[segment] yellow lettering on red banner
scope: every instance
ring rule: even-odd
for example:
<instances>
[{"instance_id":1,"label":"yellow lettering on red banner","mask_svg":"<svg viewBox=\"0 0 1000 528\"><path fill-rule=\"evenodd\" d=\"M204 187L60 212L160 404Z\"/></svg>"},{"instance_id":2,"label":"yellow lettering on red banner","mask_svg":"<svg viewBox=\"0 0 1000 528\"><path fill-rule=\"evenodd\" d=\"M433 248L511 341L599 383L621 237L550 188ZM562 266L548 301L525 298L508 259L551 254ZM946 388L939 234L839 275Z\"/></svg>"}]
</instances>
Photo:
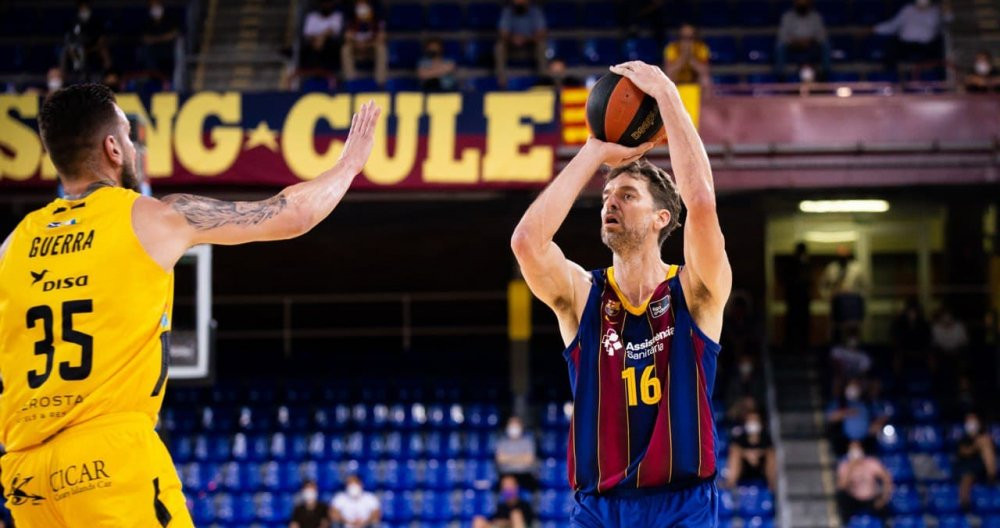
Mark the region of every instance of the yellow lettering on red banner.
<instances>
[{"instance_id":1,"label":"yellow lettering on red banner","mask_svg":"<svg viewBox=\"0 0 1000 528\"><path fill-rule=\"evenodd\" d=\"M190 173L201 176L213 176L223 172L231 167L239 155L244 134L241 125L241 95L236 92L219 93L215 92L200 92L188 99L177 114L174 142L177 159ZM217 116L223 124L212 127L209 133L210 146L204 143L203 134L205 121L210 116ZM224 126L230 124L237 126Z\"/></svg>"},{"instance_id":2,"label":"yellow lettering on red banner","mask_svg":"<svg viewBox=\"0 0 1000 528\"><path fill-rule=\"evenodd\" d=\"M483 182L547 182L552 176L554 153L552 146L530 146L525 154L521 152L521 147L531 145L534 137L533 124L521 122L525 117L537 124L551 123L554 118L554 92L550 90L540 90L518 93L489 93L484 96L484 112L487 119L487 138L486 151L483 161Z\"/></svg>"},{"instance_id":3,"label":"yellow lettering on red banner","mask_svg":"<svg viewBox=\"0 0 1000 528\"><path fill-rule=\"evenodd\" d=\"M427 154L422 166L422 178L427 183L463 184L475 184L478 180L479 174L480 152L474 148L463 148L458 160L455 159L456 137L456 117L461 112L463 99L460 93L428 94L426 101L426 111L429 116L429 129L427 139Z\"/></svg>"},{"instance_id":4,"label":"yellow lettering on red banner","mask_svg":"<svg viewBox=\"0 0 1000 528\"><path fill-rule=\"evenodd\" d=\"M382 185L392 185L401 182L412 172L417 157L418 126L423 104L423 93L399 93L394 97L393 112L396 119L395 147L393 156L389 156L387 125L389 110L389 95L384 93L376 94L357 94L354 100L354 110L357 111L367 101L372 100L383 109L374 132L374 144L371 156L362 171L366 178L374 183Z\"/></svg>"},{"instance_id":5,"label":"yellow lettering on red banner","mask_svg":"<svg viewBox=\"0 0 1000 528\"><path fill-rule=\"evenodd\" d=\"M15 112L23 119L31 119L37 117L39 106L39 98L37 94L28 93L19 95L0 95L0 145L5 148L0 150L0 181L4 178L19 180L25 180L33 176L39 167L39 160L42 154L42 145L38 135L33 129L11 115L11 111ZM4 150L12 152L9 156Z\"/></svg>"},{"instance_id":6,"label":"yellow lettering on red banner","mask_svg":"<svg viewBox=\"0 0 1000 528\"><path fill-rule=\"evenodd\" d=\"M326 120L333 129L348 129L351 119L349 94L341 94L332 97L321 93L314 93L301 97L287 114L282 131L281 139L282 155L287 165L298 178L308 180L316 178L319 174L333 166L337 160L343 147L343 142L333 139L324 153L316 152L314 141L316 123L321 119Z\"/></svg>"},{"instance_id":7,"label":"yellow lettering on red banner","mask_svg":"<svg viewBox=\"0 0 1000 528\"><path fill-rule=\"evenodd\" d=\"M126 114L133 114L138 115L145 125L146 163L146 174L152 178L164 178L173 175L173 155L172 144L174 127L173 120L178 111L178 94L170 92L153 94L150 105L152 116L147 111L137 94L120 94L116 96L117 102Z\"/></svg>"}]
</instances>

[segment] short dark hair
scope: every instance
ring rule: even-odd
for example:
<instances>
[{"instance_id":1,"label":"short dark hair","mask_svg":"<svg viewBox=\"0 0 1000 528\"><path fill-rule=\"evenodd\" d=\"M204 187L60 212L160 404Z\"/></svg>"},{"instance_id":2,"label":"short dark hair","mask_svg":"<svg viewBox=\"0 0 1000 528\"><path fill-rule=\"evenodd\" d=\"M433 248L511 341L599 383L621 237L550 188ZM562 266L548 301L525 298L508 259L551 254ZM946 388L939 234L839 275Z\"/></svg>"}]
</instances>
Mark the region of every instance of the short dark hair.
<instances>
[{"instance_id":1,"label":"short dark hair","mask_svg":"<svg viewBox=\"0 0 1000 528\"><path fill-rule=\"evenodd\" d=\"M661 246L673 231L680 226L681 200L672 177L664 170L654 165L644 158L628 164L613 168L605 174L605 184L624 173L642 179L647 183L655 205L659 208L668 210L670 217L668 224L659 232L658 241Z\"/></svg>"},{"instance_id":2,"label":"short dark hair","mask_svg":"<svg viewBox=\"0 0 1000 528\"><path fill-rule=\"evenodd\" d=\"M106 85L94 83L71 85L59 90L47 97L40 111L38 121L43 143L60 175L68 179L73 179L78 175L81 165L100 145L101 140L117 120L114 93Z\"/></svg>"}]
</instances>

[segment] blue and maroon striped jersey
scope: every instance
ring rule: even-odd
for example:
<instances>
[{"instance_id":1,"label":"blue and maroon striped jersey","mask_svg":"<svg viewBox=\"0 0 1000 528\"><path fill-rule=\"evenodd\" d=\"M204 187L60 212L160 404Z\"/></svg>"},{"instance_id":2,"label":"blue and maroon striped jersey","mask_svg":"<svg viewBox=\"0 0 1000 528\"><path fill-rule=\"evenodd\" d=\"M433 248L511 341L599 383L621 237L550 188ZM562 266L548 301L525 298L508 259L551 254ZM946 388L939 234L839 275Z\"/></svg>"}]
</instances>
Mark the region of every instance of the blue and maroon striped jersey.
<instances>
[{"instance_id":1,"label":"blue and maroon striped jersey","mask_svg":"<svg viewBox=\"0 0 1000 528\"><path fill-rule=\"evenodd\" d=\"M573 489L591 493L600 493L623 488L641 488L692 484L713 477L716 471L716 433L711 403L719 345L706 336L694 323L686 305L677 266L673 266L645 305L633 307L621 293L615 281L613 268L592 271L593 282L576 338L565 351L574 399L574 410L568 445L568 476Z\"/></svg>"}]
</instances>

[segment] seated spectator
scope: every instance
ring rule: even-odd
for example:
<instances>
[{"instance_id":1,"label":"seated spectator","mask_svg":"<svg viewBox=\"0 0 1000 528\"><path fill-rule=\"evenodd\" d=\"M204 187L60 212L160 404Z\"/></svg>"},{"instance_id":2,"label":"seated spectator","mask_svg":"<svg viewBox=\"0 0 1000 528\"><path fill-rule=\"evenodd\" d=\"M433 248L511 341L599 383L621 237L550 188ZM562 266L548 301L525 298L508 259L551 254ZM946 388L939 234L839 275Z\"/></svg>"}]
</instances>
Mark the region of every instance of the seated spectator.
<instances>
[{"instance_id":1,"label":"seated spectator","mask_svg":"<svg viewBox=\"0 0 1000 528\"><path fill-rule=\"evenodd\" d=\"M830 49L822 16L814 9L811 0L795 0L793 8L783 14L780 23L775 53L775 73L779 79L784 79L786 65L790 58L798 63L800 72L807 65L811 71L818 66L821 81L830 71Z\"/></svg>"},{"instance_id":2,"label":"seated spectator","mask_svg":"<svg viewBox=\"0 0 1000 528\"><path fill-rule=\"evenodd\" d=\"M972 486L976 483L993 482L997 476L996 454L990 435L982 423L977 413L971 412L966 415L964 425L964 433L957 446L957 457L954 474L959 478L959 493L960 503L963 508L968 508L970 504Z\"/></svg>"},{"instance_id":3,"label":"seated spectator","mask_svg":"<svg viewBox=\"0 0 1000 528\"><path fill-rule=\"evenodd\" d=\"M534 522L534 513L530 503L522 499L517 480L512 476L504 476L500 482L500 493L496 511L489 521L480 516L473 519L473 528L526 528L532 526Z\"/></svg>"},{"instance_id":4,"label":"seated spectator","mask_svg":"<svg viewBox=\"0 0 1000 528\"><path fill-rule=\"evenodd\" d=\"M577 77L568 73L565 61L559 58L554 58L549 61L546 71L546 74L539 79L538 86L552 86L558 89L572 87L580 87L584 86L583 81Z\"/></svg>"},{"instance_id":5,"label":"seated spectator","mask_svg":"<svg viewBox=\"0 0 1000 528\"><path fill-rule=\"evenodd\" d=\"M724 394L726 404L726 408L731 408L744 398L750 397L753 402L762 401L765 396L765 382L764 377L752 355L748 354L742 354L737 358L735 375L730 375Z\"/></svg>"},{"instance_id":6,"label":"seated spectator","mask_svg":"<svg viewBox=\"0 0 1000 528\"><path fill-rule=\"evenodd\" d=\"M381 508L379 500L374 494L364 491L360 478L356 474L347 478L345 490L336 494L332 500L330 510L330 518L334 527L355 528L362 528L379 525L381 517Z\"/></svg>"},{"instance_id":7,"label":"seated spectator","mask_svg":"<svg viewBox=\"0 0 1000 528\"><path fill-rule=\"evenodd\" d=\"M64 86L65 82L64 76L62 70L58 67L52 67L47 71L46 82L47 94L51 94L60 89Z\"/></svg>"},{"instance_id":8,"label":"seated spectator","mask_svg":"<svg viewBox=\"0 0 1000 528\"><path fill-rule=\"evenodd\" d=\"M869 450L875 445L875 436L887 420L884 416L875 416L871 405L863 399L862 388L859 380L852 380L847 383L843 393L843 397L832 401L828 407L826 413L827 424L835 454L843 456L850 442L859 441Z\"/></svg>"},{"instance_id":9,"label":"seated spectator","mask_svg":"<svg viewBox=\"0 0 1000 528\"><path fill-rule=\"evenodd\" d=\"M878 458L866 455L862 444L856 440L850 443L846 458L839 463L837 470L837 496L841 519L844 525L854 515L862 513L885 516L887 512L887 506L891 500L893 491L892 476Z\"/></svg>"},{"instance_id":10,"label":"seated spectator","mask_svg":"<svg viewBox=\"0 0 1000 528\"><path fill-rule=\"evenodd\" d=\"M501 87L505 87L507 82L506 70L510 59L529 62L534 64L537 72L542 72L546 64L545 52L546 42L546 20L540 7L531 4L529 0L512 0L512 3L503 9L498 23L499 39L495 46L495 62L497 79Z\"/></svg>"},{"instance_id":11,"label":"seated spectator","mask_svg":"<svg viewBox=\"0 0 1000 528\"><path fill-rule=\"evenodd\" d=\"M111 57L108 47L104 21L97 18L93 14L89 0L77 0L77 17L65 37L65 47L63 51L61 69L65 72L71 72L85 80L100 80L100 74L111 66Z\"/></svg>"},{"instance_id":12,"label":"seated spectator","mask_svg":"<svg viewBox=\"0 0 1000 528\"><path fill-rule=\"evenodd\" d=\"M316 7L307 14L303 26L303 43L300 56L300 67L307 69L326 69L332 71L339 70L340 57L346 23L344 12L338 0L322 0Z\"/></svg>"},{"instance_id":13,"label":"seated spectator","mask_svg":"<svg viewBox=\"0 0 1000 528\"><path fill-rule=\"evenodd\" d=\"M709 48L698 36L695 27L690 24L685 24L680 27L678 39L667 45L664 49L664 69L668 77L678 84L700 84L707 87L710 82L710 71L709 64L710 52Z\"/></svg>"},{"instance_id":14,"label":"seated spectator","mask_svg":"<svg viewBox=\"0 0 1000 528\"><path fill-rule=\"evenodd\" d=\"M157 72L166 78L172 78L174 69L176 41L179 35L179 29L177 23L165 14L164 6L160 0L151 0L149 6L149 14L142 31L142 45L139 50L140 60L145 69Z\"/></svg>"},{"instance_id":15,"label":"seated spectator","mask_svg":"<svg viewBox=\"0 0 1000 528\"><path fill-rule=\"evenodd\" d=\"M770 435L764 427L761 414L755 411L747 414L743 425L734 429L729 449L728 462L728 473L724 484L727 488L755 481L766 481L768 486L772 490L776 490L776 465L774 449Z\"/></svg>"},{"instance_id":16,"label":"seated spectator","mask_svg":"<svg viewBox=\"0 0 1000 528\"><path fill-rule=\"evenodd\" d=\"M512 416L508 421L504 435L497 441L495 457L498 473L503 476L509 475L515 477L521 486L532 490L537 487L537 480L535 474L537 464L535 439L531 436L524 433L522 420L516 416Z\"/></svg>"},{"instance_id":17,"label":"seated spectator","mask_svg":"<svg viewBox=\"0 0 1000 528\"><path fill-rule=\"evenodd\" d=\"M289 528L327 528L330 526L328 506L318 501L318 490L315 482L311 481L306 481L303 485L299 495L301 501L294 507L289 524Z\"/></svg>"},{"instance_id":18,"label":"seated spectator","mask_svg":"<svg viewBox=\"0 0 1000 528\"><path fill-rule=\"evenodd\" d=\"M369 0L355 0L353 16L347 27L344 43L341 49L341 60L345 77L350 80L357 78L356 62L373 63L375 79L379 86L384 86L387 74L387 50L384 23L375 5Z\"/></svg>"},{"instance_id":19,"label":"seated spectator","mask_svg":"<svg viewBox=\"0 0 1000 528\"><path fill-rule=\"evenodd\" d=\"M983 50L976 53L971 72L966 75L964 83L966 91L973 93L984 93L1000 90L1000 77L994 67L992 55L987 51Z\"/></svg>"},{"instance_id":20,"label":"seated spectator","mask_svg":"<svg viewBox=\"0 0 1000 528\"><path fill-rule=\"evenodd\" d=\"M943 22L950 19L950 15L943 14L940 8L932 3L932 0L916 0L911 4L902 7L895 17L874 27L874 33L894 37L893 44L886 56L886 68L891 71L896 71L899 62L904 61L919 63L938 61L942 59L941 30Z\"/></svg>"},{"instance_id":21,"label":"seated spectator","mask_svg":"<svg viewBox=\"0 0 1000 528\"><path fill-rule=\"evenodd\" d=\"M457 85L455 77L456 65L454 61L444 56L443 51L443 45L440 39L434 37L425 44L424 55L418 63L417 74L423 90L432 92L449 91L455 90Z\"/></svg>"}]
</instances>

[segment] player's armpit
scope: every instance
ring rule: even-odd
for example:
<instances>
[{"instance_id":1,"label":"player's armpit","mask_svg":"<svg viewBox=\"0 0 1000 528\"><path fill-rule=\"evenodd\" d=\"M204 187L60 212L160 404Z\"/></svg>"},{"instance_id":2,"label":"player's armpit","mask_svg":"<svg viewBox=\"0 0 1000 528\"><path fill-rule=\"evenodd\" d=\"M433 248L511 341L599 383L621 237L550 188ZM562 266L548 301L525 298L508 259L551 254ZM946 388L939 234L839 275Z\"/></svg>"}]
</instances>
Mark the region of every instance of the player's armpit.
<instances>
[{"instance_id":1,"label":"player's armpit","mask_svg":"<svg viewBox=\"0 0 1000 528\"><path fill-rule=\"evenodd\" d=\"M559 321L560 331L567 345L575 336L584 309L591 284L590 274L579 265L567 259L560 248L552 241L539 245L534 244L516 231L511 243L523 276L532 293L555 312Z\"/></svg>"}]
</instances>

